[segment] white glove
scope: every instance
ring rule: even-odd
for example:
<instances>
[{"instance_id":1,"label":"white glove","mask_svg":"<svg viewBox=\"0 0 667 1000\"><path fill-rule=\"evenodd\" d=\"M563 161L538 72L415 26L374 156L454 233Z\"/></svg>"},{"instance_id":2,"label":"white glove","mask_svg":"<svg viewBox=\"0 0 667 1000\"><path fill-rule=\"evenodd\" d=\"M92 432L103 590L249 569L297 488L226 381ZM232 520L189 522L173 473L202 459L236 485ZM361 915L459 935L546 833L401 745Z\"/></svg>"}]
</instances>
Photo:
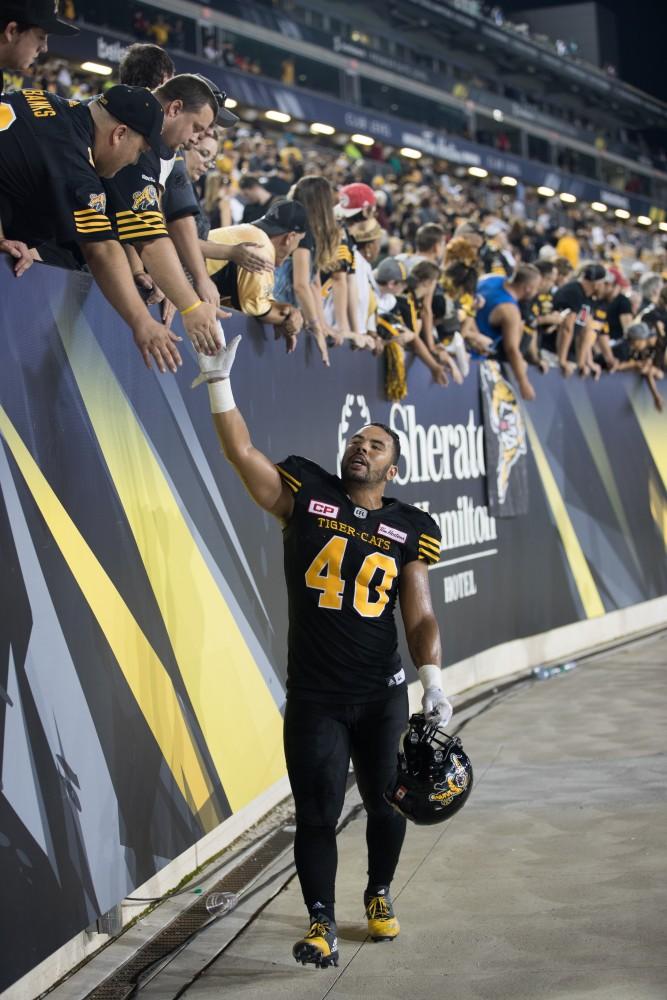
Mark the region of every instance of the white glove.
<instances>
[{"instance_id":1,"label":"white glove","mask_svg":"<svg viewBox=\"0 0 667 1000\"><path fill-rule=\"evenodd\" d=\"M441 683L441 669L436 665L428 664L418 668L418 675L424 689L422 700L422 709L426 720L433 725L446 726L452 718L453 708L450 702L445 695Z\"/></svg>"},{"instance_id":2,"label":"white glove","mask_svg":"<svg viewBox=\"0 0 667 1000\"><path fill-rule=\"evenodd\" d=\"M199 375L193 380L191 387L194 388L204 382L210 382L229 378L230 373L238 346L242 335L237 335L228 346L224 344L213 357L198 353L196 355L200 371Z\"/></svg>"}]
</instances>

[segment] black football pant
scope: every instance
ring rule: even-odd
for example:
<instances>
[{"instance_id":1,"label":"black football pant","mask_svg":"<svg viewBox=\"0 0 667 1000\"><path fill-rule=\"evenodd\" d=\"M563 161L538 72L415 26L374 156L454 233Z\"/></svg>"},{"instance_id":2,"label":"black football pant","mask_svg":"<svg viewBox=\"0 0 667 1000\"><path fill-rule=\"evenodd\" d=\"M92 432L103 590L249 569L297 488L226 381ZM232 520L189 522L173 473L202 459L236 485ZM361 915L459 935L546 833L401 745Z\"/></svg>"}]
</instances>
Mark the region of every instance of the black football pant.
<instances>
[{"instance_id":1,"label":"black football pant","mask_svg":"<svg viewBox=\"0 0 667 1000\"><path fill-rule=\"evenodd\" d=\"M383 792L395 778L399 738L408 721L408 702L406 684L403 688L386 699L357 705L307 702L288 696L284 724L284 742L288 773L296 809L295 862L306 906L311 913L314 903L320 903L333 916L337 862L336 827L343 805L350 759L353 763L358 787L367 813L368 883L370 887L391 885L405 835L406 820L384 801Z\"/></svg>"}]
</instances>

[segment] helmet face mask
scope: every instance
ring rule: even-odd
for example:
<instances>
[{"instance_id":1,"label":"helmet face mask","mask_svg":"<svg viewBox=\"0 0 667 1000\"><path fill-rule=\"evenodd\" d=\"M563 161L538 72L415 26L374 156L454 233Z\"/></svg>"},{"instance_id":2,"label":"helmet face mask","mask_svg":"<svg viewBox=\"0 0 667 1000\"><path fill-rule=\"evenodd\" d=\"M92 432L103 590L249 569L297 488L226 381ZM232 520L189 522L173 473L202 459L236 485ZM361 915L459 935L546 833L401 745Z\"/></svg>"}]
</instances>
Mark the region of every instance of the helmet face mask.
<instances>
[{"instance_id":1,"label":"helmet face mask","mask_svg":"<svg viewBox=\"0 0 667 1000\"><path fill-rule=\"evenodd\" d=\"M473 783L472 764L464 751L459 737L449 735L436 725L429 724L420 712L411 717L408 727L401 738L398 756L397 777L385 793L385 799L404 816L419 825L435 824L446 820L460 809L468 799Z\"/></svg>"}]
</instances>

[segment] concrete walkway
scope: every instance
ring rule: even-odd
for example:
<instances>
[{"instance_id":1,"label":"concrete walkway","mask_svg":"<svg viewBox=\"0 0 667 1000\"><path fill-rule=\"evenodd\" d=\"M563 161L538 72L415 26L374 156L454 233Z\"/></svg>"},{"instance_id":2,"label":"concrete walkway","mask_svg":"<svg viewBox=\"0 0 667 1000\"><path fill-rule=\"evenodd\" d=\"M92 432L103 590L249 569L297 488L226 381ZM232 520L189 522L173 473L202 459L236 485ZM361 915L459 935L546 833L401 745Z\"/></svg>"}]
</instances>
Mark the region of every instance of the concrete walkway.
<instances>
[{"instance_id":1,"label":"concrete walkway","mask_svg":"<svg viewBox=\"0 0 667 1000\"><path fill-rule=\"evenodd\" d=\"M318 970L295 965L290 947L305 929L305 913L295 878L182 995L191 1000L209 998L239 1000L346 998L413 1000L665 1000L667 996L667 766L666 741L667 641L664 635L606 655L550 680L526 683L468 721L460 733L475 766L476 786L468 806L443 827L410 828L393 890L402 933L393 944L374 944L366 939L361 896L365 881L364 820L355 820L340 834L337 903L341 959L339 969Z\"/></svg>"}]
</instances>

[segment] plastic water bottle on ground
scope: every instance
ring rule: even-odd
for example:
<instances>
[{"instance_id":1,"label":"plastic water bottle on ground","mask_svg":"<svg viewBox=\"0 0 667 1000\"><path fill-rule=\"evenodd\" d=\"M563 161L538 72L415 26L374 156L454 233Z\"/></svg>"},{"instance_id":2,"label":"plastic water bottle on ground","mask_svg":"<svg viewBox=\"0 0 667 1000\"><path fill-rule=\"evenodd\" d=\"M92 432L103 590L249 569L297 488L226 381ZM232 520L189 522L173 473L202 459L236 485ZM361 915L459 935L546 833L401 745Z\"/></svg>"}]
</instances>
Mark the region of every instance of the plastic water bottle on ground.
<instances>
[{"instance_id":1,"label":"plastic water bottle on ground","mask_svg":"<svg viewBox=\"0 0 667 1000\"><path fill-rule=\"evenodd\" d=\"M205 900L205 905L208 912L211 916L222 916L226 914L236 907L240 900L238 894L231 892L226 892L222 892L210 893Z\"/></svg>"},{"instance_id":2,"label":"plastic water bottle on ground","mask_svg":"<svg viewBox=\"0 0 667 1000\"><path fill-rule=\"evenodd\" d=\"M570 671L576 667L576 661L567 661L569 662L548 667L541 665L535 667L532 671L533 677L538 680L545 680Z\"/></svg>"}]
</instances>

